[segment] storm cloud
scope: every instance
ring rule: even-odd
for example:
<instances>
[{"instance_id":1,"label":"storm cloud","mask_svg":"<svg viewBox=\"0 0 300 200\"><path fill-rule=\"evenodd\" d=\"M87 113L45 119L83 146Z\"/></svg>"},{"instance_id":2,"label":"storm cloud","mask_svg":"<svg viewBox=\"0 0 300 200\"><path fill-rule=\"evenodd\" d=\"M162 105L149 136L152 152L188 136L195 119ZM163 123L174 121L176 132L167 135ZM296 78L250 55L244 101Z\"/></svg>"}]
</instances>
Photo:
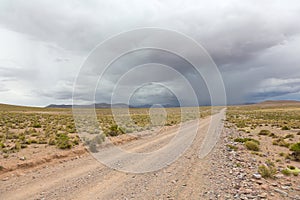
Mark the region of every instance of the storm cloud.
<instances>
[{"instance_id":1,"label":"storm cloud","mask_svg":"<svg viewBox=\"0 0 300 200\"><path fill-rule=\"evenodd\" d=\"M300 100L300 54L300 2L296 0L281 1L277 0L258 1L240 1L236 0L222 1L198 1L194 0L182 1L137 0L124 2L120 0L104 1L91 0L83 1L75 1L3 0L0 4L0 102L4 103L42 106L54 103L63 103L67 104L72 102L73 85L81 66L93 48L113 35L133 29L145 27L156 27L174 30L182 33L192 38L204 47L215 62L221 72L225 85L228 104L235 104L262 101L268 99L291 99ZM111 91L120 73L126 73L130 66L154 62L171 66L190 79L192 85L198 96L200 104L209 104L209 95L207 87L201 77L197 77L197 81L193 80L194 71L190 65L180 58L164 53L145 51L129 54L111 66L116 69L107 73L96 95L96 101L101 102L109 102ZM161 103L164 98L174 103L174 97L160 87L152 86L147 88L149 93L145 92L146 88L140 89L138 94L134 95L135 101L139 104L153 103L154 99ZM181 96L185 96L185 88L180 86L177 78L168 77L167 74L158 74L163 81L168 83L170 90L176 90ZM134 85L134 80L123 82L123 92ZM82 86L82 99L85 100L84 93L88 86ZM136 80L144 78L141 74L136 76ZM158 99L152 98L156 95Z\"/></svg>"}]
</instances>

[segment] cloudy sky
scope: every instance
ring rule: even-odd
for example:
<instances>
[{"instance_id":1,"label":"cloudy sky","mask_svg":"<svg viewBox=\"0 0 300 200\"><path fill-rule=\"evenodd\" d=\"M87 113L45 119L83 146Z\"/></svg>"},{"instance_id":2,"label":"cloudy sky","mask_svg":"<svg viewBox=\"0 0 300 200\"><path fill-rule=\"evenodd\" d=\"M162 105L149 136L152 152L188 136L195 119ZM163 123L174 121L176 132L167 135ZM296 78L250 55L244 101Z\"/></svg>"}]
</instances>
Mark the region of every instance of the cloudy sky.
<instances>
[{"instance_id":1,"label":"cloudy sky","mask_svg":"<svg viewBox=\"0 0 300 200\"><path fill-rule=\"evenodd\" d=\"M289 99L300 100L300 25L300 2L296 0L277 1L273 0L245 0L209 1L187 0L183 1L175 0L135 0L129 1L113 0L109 1L97 0L87 0L83 1L75 0L25 0L1 0L0 8L0 102L10 104L44 106L50 104L71 104L74 82L82 64L90 53L97 45L113 35L133 29L145 27L154 27L170 29L180 32L194 39L205 48L216 64L222 75L226 90L228 104L254 102L269 99ZM127 65L157 62L176 68L184 75L193 74L188 64L174 56L162 53L145 51L138 53L134 53L119 60L111 66L114 70L108 73L97 91L96 98L97 102L106 102L110 100L110 90L115 87L117 73L126 73ZM160 73L160 84L151 83L135 88L131 101L141 104L174 102L174 94L188 98L185 94L186 88L182 87L180 80L171 76L165 76L170 72ZM201 103L206 104L209 98L204 81L200 79L198 83L191 83ZM133 82L127 80L122 83L119 96L133 86ZM151 72L144 67L144 71L138 71L130 80L144 76ZM170 88L161 87L166 82ZM118 101L122 101L121 97L117 97Z\"/></svg>"}]
</instances>

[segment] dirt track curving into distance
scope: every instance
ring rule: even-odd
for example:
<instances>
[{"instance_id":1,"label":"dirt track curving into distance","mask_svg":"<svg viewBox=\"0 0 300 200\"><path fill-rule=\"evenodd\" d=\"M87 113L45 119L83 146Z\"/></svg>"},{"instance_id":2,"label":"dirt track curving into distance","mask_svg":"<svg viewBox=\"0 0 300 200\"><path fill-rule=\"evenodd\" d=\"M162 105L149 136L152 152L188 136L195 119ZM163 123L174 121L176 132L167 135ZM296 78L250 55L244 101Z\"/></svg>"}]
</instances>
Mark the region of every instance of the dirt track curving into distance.
<instances>
[{"instance_id":1,"label":"dirt track curving into distance","mask_svg":"<svg viewBox=\"0 0 300 200\"><path fill-rule=\"evenodd\" d=\"M164 168L158 171L139 174L121 172L110 168L100 163L90 155L86 155L77 159L72 160L54 165L50 165L41 169L35 170L30 170L23 174L11 177L7 180L1 181L0 190L0 199L68 199L167 199L202 199L201 196L205 191L207 180L206 174L210 164L209 162L211 154L204 158L199 159L199 151L210 124L210 118L200 119L198 132L191 146L175 162ZM156 150L166 145L176 134L176 128L165 131L152 137L147 137L124 144L120 146L128 151L137 152L148 152ZM191 127L195 126L196 121L184 124L186 132ZM224 116L225 110L215 115L221 118ZM147 164L147 159L138 164ZM114 157L119 155L110 155Z\"/></svg>"}]
</instances>

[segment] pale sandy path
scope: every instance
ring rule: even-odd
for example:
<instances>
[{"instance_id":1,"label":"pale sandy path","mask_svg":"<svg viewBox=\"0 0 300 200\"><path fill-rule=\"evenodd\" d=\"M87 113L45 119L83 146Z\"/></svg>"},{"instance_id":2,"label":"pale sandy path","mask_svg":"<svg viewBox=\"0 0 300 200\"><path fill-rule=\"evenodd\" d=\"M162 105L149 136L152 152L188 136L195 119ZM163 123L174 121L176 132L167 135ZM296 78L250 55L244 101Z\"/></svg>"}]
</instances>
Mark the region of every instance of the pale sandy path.
<instances>
[{"instance_id":1,"label":"pale sandy path","mask_svg":"<svg viewBox=\"0 0 300 200\"><path fill-rule=\"evenodd\" d=\"M198 133L191 146L182 156L169 166L158 171L140 174L136 174L120 172L107 167L97 161L90 155L74 160L43 168L36 171L30 171L23 175L10 178L9 180L0 182L0 199L10 200L11 199L87 199L169 199L201 199L200 196L203 192L205 170L207 172L209 156L199 160L199 151L210 123L210 118L200 120ZM154 137L147 137L123 145L122 148L134 152L149 152L157 149L165 145L173 138L176 133L176 128L167 131ZM185 125L185 130L188 131L195 126L195 122L190 122ZM217 116L222 118L225 115L223 111ZM139 163L147 165L146 160ZM119 155L110 155L113 157Z\"/></svg>"}]
</instances>

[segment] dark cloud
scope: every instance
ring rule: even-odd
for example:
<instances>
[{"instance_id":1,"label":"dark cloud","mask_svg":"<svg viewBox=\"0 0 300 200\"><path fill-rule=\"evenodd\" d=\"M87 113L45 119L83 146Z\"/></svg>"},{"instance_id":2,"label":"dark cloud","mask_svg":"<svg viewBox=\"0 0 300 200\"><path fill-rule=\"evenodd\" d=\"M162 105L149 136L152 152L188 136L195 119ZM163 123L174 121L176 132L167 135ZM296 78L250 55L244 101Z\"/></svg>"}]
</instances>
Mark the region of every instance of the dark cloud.
<instances>
[{"instance_id":1,"label":"dark cloud","mask_svg":"<svg viewBox=\"0 0 300 200\"><path fill-rule=\"evenodd\" d=\"M194 0L184 1L136 1L124 2L119 0L107 1L39 1L3 0L0 7L0 43L0 91L8 93L2 101L16 103L20 98L20 103L41 105L56 102L70 102L72 98L73 84L81 64L92 48L112 35L135 28L152 26L170 29L181 32L193 38L205 48L214 60L221 71L226 88L228 103L242 103L275 98L300 97L298 83L290 80L299 80L300 74L299 66L300 62L300 26L296 26L300 19L300 5L299 1L290 0L283 3L279 1L241 1L237 0L223 1L198 1ZM188 79L195 90L201 104L208 104L210 100L206 84L202 77L198 75L190 64L183 59L166 52L148 50L130 53L116 61L107 72L96 95L96 100L106 102L110 101L110 95L117 80L133 66L149 63L159 63L170 66ZM155 74L155 80L167 84L182 96L186 95L184 87L181 88L177 77L166 72ZM86 72L87 76L81 84L78 94L83 101L89 99L84 96L90 89L89 84L97 80L97 64L94 68ZM124 82L120 96L124 96L128 90L140 81L147 80L148 72L135 72L135 77ZM140 92L137 98L146 102L154 101L149 93L149 99L143 98ZM168 94L161 91L162 96L168 99ZM21 100L25 95L30 99ZM122 47L122 42L115 47ZM113 52L118 49L109 49ZM10 63L2 60L10 60Z\"/></svg>"}]
</instances>

